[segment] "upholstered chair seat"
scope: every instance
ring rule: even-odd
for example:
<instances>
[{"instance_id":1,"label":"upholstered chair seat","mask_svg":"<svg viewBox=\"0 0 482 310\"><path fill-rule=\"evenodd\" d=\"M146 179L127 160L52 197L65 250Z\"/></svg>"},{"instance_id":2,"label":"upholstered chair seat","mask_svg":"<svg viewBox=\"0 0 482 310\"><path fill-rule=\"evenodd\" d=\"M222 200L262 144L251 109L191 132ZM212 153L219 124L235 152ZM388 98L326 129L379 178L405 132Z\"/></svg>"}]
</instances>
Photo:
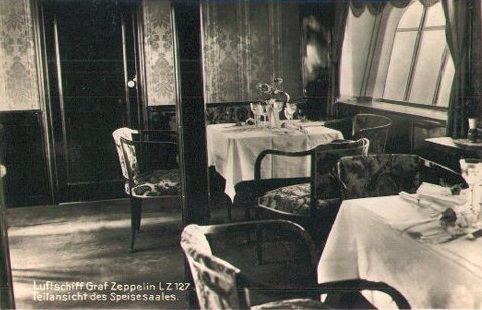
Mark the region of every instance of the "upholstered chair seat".
<instances>
[{"instance_id":1,"label":"upholstered chair seat","mask_svg":"<svg viewBox=\"0 0 482 310\"><path fill-rule=\"evenodd\" d=\"M340 203L340 199L336 197L317 198L312 205L311 201L311 183L304 183L302 184L295 184L274 189L267 192L259 198L259 204L277 211L296 215L309 216L312 211L311 207L314 208L316 213L324 208L336 207Z\"/></svg>"},{"instance_id":2,"label":"upholstered chair seat","mask_svg":"<svg viewBox=\"0 0 482 310\"><path fill-rule=\"evenodd\" d=\"M167 169L165 170L157 170L138 176L134 181L134 186L132 189L132 195L138 197L153 197L157 196L174 195L180 195L181 191L180 174L179 169ZM129 194L129 183L127 180L125 184L126 189L126 193Z\"/></svg>"}]
</instances>

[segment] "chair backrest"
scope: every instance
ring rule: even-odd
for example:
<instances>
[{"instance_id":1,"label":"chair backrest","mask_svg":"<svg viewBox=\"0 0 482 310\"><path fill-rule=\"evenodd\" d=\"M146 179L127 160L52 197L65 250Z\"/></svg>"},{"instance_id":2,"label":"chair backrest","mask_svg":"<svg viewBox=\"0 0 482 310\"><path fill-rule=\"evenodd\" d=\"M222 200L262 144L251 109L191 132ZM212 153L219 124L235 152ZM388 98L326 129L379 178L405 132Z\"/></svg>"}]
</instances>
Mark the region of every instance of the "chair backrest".
<instances>
[{"instance_id":1,"label":"chair backrest","mask_svg":"<svg viewBox=\"0 0 482 310\"><path fill-rule=\"evenodd\" d=\"M247 303L249 303L244 291L238 289L238 278L240 270L227 262L211 254L200 251L193 245L184 245L183 249L188 262L195 287L200 309L248 309Z\"/></svg>"},{"instance_id":2,"label":"chair backrest","mask_svg":"<svg viewBox=\"0 0 482 310\"><path fill-rule=\"evenodd\" d=\"M186 226L181 235L181 246L189 261L201 308L203 303L213 309L219 309L219 305L214 305L206 295L213 295L212 288L204 288L203 279L197 279L200 268L193 270L196 266L191 261L198 261L199 265L207 262L200 257L207 256L216 257L215 262L220 265L219 260L228 262L217 271L223 273L228 269L229 275L224 275L223 281L226 286L225 291L230 290L236 285L239 295L230 294L230 304L237 302L241 305L259 304L265 302L291 298L300 297L300 289L316 286L316 265L319 259L312 239L302 227L289 221L277 220L257 221L205 226L193 225ZM307 290L302 297L316 297L316 293ZM226 303L226 298L218 297ZM231 309L240 309L237 305Z\"/></svg>"},{"instance_id":3,"label":"chair backrest","mask_svg":"<svg viewBox=\"0 0 482 310\"><path fill-rule=\"evenodd\" d=\"M124 151L123 153L121 142L121 138L123 138L127 140L132 140L134 134L138 133L138 131L137 130L125 127L124 127L116 129L113 133L112 133L116 148L122 172L122 174L125 179L129 179L128 170L124 156ZM134 156L135 158L135 153Z\"/></svg>"},{"instance_id":4,"label":"chair backrest","mask_svg":"<svg viewBox=\"0 0 482 310\"><path fill-rule=\"evenodd\" d=\"M200 309L247 309L249 302L246 291L239 289L238 280L241 270L212 254L210 246L204 233L204 229L200 226L192 224L185 227L181 235L181 246L188 262L192 277L195 287Z\"/></svg>"},{"instance_id":5,"label":"chair backrest","mask_svg":"<svg viewBox=\"0 0 482 310\"><path fill-rule=\"evenodd\" d=\"M378 196L393 195L397 194L401 191L414 193L421 183L420 172L424 164L424 160L417 155L403 154L370 154L372 155L352 156L344 157L339 160L337 166L337 171L338 177L342 184L341 191L343 199L349 199Z\"/></svg>"},{"instance_id":6,"label":"chair backrest","mask_svg":"<svg viewBox=\"0 0 482 310\"><path fill-rule=\"evenodd\" d=\"M317 146L314 150L314 160L312 160L311 195L312 202L314 199L327 198L339 198L340 194L339 185L336 176L335 167L339 159L344 156L361 155L366 155L370 144L369 139L363 138L356 141L348 140L336 140L331 143Z\"/></svg>"},{"instance_id":7,"label":"chair backrest","mask_svg":"<svg viewBox=\"0 0 482 310\"><path fill-rule=\"evenodd\" d=\"M352 126L352 139L368 138L370 141L370 148L368 152L378 154L385 153L386 144L389 128L392 123L391 119L385 116L373 114L358 114L353 117Z\"/></svg>"},{"instance_id":8,"label":"chair backrest","mask_svg":"<svg viewBox=\"0 0 482 310\"><path fill-rule=\"evenodd\" d=\"M140 176L146 173L151 173L157 170L178 170L178 144L174 141L175 137L169 135L165 135L161 132L140 131L132 135L133 139L120 138L124 162L124 167L126 168L129 181L133 182Z\"/></svg>"},{"instance_id":9,"label":"chair backrest","mask_svg":"<svg viewBox=\"0 0 482 310\"><path fill-rule=\"evenodd\" d=\"M420 156L411 154L372 154L364 156L351 156L342 158L338 161L337 168L337 177L342 185L341 190L341 196L345 199L350 199L376 196L395 195L402 191L414 193L422 182L426 182L452 188L451 189L455 192L468 186L460 173L449 168L426 159Z\"/></svg>"}]
</instances>

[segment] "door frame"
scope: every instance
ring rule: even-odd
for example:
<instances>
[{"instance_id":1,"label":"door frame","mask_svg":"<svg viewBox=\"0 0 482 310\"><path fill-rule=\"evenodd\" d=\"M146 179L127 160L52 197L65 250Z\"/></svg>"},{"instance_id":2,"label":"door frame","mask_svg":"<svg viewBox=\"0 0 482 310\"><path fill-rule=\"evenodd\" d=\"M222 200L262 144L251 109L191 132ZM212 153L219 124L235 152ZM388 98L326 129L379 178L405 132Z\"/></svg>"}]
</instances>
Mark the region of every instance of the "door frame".
<instances>
[{"instance_id":1,"label":"door frame","mask_svg":"<svg viewBox=\"0 0 482 310\"><path fill-rule=\"evenodd\" d=\"M32 14L34 41L34 47L36 56L36 62L38 75L39 95L40 108L42 113L41 118L42 134L43 138L45 162L47 163L47 170L50 192L50 203L55 205L61 203L61 189L58 182L59 174L58 164L56 160L53 121L53 114L51 106L50 82L48 75L48 63L46 46L45 41L45 27L42 6L43 2L49 2L49 0L30 0ZM137 8L132 11L135 16L135 24L132 25L133 29L133 35L136 42L137 49L135 52L135 70L137 73L137 85L136 85L139 128L143 129L147 128L147 112L145 99L146 97L145 72L145 63L143 50L144 46L142 38L144 32L142 18L142 8L141 1L120 0L119 2L132 3L136 4ZM124 70L126 105L129 105L129 90L127 83L129 78ZM125 50L123 53L125 62ZM82 0L74 0L81 2Z\"/></svg>"}]
</instances>

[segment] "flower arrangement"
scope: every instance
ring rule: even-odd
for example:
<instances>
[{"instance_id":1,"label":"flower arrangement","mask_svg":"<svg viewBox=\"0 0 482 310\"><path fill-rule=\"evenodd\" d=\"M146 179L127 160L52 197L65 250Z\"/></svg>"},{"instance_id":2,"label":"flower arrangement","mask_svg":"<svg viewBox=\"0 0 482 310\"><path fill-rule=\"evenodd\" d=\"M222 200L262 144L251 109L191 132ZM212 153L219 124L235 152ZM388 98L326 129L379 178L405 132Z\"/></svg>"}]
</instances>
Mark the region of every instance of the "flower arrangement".
<instances>
[{"instance_id":1,"label":"flower arrangement","mask_svg":"<svg viewBox=\"0 0 482 310\"><path fill-rule=\"evenodd\" d=\"M256 102L251 104L251 108L256 120L263 114L264 122L268 119L270 128L278 128L282 126L279 113L283 110L288 103L290 99L290 97L288 93L284 91L283 86L283 79L278 77L273 79L272 83L257 83L256 88L261 92L261 98Z\"/></svg>"},{"instance_id":2,"label":"flower arrangement","mask_svg":"<svg viewBox=\"0 0 482 310\"><path fill-rule=\"evenodd\" d=\"M271 99L278 101L283 101L281 102L286 103L291 99L288 93L284 91L283 86L283 79L279 77L276 77L271 84L265 83L259 83L255 86L261 93L261 101L267 102Z\"/></svg>"}]
</instances>

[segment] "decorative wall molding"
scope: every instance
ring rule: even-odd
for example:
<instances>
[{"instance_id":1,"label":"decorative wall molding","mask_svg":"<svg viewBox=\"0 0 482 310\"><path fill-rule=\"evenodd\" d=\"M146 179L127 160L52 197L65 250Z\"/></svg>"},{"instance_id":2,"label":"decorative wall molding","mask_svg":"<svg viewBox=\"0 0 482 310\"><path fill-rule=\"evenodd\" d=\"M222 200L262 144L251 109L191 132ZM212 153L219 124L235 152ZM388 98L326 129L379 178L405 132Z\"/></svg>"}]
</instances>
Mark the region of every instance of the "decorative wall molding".
<instances>
[{"instance_id":1,"label":"decorative wall molding","mask_svg":"<svg viewBox=\"0 0 482 310\"><path fill-rule=\"evenodd\" d=\"M30 4L29 0L1 0L0 5L0 111L29 110L35 110L40 108L37 78L36 57L35 53L33 27Z\"/></svg>"}]
</instances>

